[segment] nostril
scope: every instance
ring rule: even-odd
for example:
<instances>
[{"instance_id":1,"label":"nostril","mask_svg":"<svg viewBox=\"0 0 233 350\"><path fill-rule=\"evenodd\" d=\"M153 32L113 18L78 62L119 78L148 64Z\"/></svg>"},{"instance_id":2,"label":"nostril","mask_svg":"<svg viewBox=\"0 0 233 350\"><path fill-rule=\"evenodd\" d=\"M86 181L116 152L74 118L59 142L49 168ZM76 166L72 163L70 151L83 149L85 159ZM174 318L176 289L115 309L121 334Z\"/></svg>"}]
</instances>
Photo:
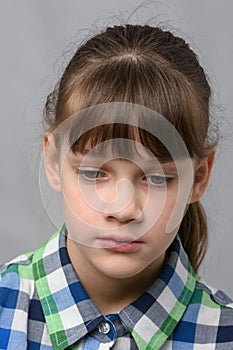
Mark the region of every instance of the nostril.
<instances>
[{"instance_id":1,"label":"nostril","mask_svg":"<svg viewBox=\"0 0 233 350\"><path fill-rule=\"evenodd\" d=\"M116 221L122 223L127 224L133 221L135 221L135 219L131 218L127 218L121 217L121 218L119 217L117 218L113 216L108 216L107 220L108 218L108 220L113 222Z\"/></svg>"}]
</instances>

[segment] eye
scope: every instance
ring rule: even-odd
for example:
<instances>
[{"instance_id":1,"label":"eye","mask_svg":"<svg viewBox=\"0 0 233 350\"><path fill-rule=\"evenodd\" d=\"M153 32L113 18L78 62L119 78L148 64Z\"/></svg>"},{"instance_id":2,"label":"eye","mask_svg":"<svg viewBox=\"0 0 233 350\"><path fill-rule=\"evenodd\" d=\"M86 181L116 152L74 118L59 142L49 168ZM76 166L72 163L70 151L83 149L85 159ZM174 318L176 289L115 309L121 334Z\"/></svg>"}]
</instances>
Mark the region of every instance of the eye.
<instances>
[{"instance_id":1,"label":"eye","mask_svg":"<svg viewBox=\"0 0 233 350\"><path fill-rule=\"evenodd\" d=\"M175 180L174 179L173 177L168 177L157 174L152 174L154 175L148 175L145 177L147 182L152 185L159 187L163 187L170 183L171 183Z\"/></svg>"},{"instance_id":2,"label":"eye","mask_svg":"<svg viewBox=\"0 0 233 350\"><path fill-rule=\"evenodd\" d=\"M96 180L101 178L106 177L106 174L98 170L92 169L94 170L90 170L78 169L76 171L77 173L83 180L88 181L96 181Z\"/></svg>"}]
</instances>

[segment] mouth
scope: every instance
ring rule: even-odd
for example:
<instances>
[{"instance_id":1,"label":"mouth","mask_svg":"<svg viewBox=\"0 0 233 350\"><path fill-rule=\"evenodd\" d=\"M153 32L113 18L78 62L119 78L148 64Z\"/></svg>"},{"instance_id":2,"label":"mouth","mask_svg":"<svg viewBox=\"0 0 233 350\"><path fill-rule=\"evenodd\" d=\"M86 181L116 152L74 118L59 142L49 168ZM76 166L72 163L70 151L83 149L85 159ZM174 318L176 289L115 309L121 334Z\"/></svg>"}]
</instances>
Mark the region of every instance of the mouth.
<instances>
[{"instance_id":1,"label":"mouth","mask_svg":"<svg viewBox=\"0 0 233 350\"><path fill-rule=\"evenodd\" d=\"M133 252L139 250L143 244L143 242L138 240L134 240L132 237L124 236L121 237L117 236L118 237L112 236L105 236L98 239L101 248L103 248L114 251L125 252Z\"/></svg>"}]
</instances>

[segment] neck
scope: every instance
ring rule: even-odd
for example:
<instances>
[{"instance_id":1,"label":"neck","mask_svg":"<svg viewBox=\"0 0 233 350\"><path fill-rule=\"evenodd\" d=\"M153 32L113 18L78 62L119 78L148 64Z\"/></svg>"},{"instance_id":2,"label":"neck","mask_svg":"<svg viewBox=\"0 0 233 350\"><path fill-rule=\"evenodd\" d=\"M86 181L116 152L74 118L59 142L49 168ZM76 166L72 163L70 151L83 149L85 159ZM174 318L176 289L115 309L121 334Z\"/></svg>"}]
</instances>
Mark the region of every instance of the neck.
<instances>
[{"instance_id":1,"label":"neck","mask_svg":"<svg viewBox=\"0 0 233 350\"><path fill-rule=\"evenodd\" d=\"M165 253L139 273L138 274L128 278L113 278L104 274L99 272L95 267L87 261L74 242L67 238L67 248L74 269L78 277L89 296L102 313L107 314L116 313L131 303L139 297L154 281L158 277L165 262ZM95 249L94 247L89 249Z\"/></svg>"}]
</instances>

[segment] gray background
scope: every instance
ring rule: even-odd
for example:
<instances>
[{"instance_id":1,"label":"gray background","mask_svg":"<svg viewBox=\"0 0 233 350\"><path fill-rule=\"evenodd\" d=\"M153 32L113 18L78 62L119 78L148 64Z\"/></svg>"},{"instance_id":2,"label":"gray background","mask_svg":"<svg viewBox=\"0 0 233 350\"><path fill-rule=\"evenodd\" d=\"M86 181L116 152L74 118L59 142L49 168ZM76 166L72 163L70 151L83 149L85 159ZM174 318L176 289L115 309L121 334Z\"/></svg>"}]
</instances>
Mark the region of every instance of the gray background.
<instances>
[{"instance_id":1,"label":"gray background","mask_svg":"<svg viewBox=\"0 0 233 350\"><path fill-rule=\"evenodd\" d=\"M31 0L2 1L0 12L0 41L1 45L0 66L1 120L0 154L1 158L0 185L0 263L8 260L21 253L33 250L55 231L55 227L50 221L43 207L39 192L38 175L43 130L41 125L43 104L48 93L55 83L65 64L71 56L69 49L74 41L78 42L104 26L126 21L140 1L130 0L121 1L113 0L84 1L78 0L61 1L55 0L39 1ZM233 4L231 0L214 1L210 0L170 0L151 2L144 6L131 17L130 22L147 22L153 16L157 17L152 23L169 20L169 26L177 29L177 34L184 36L198 54L211 82L214 92L215 101L221 108L213 108L213 112L220 118L224 139L218 149L216 160L210 185L202 200L208 215L210 231L210 238L208 254L200 272L210 284L226 291L229 295L233 296L233 280L232 276L233 258L233 234L232 230L233 202L232 172L233 168L232 154L233 148L233 100L232 96L233 80L232 70L233 54L233 23L232 18Z\"/></svg>"}]
</instances>

